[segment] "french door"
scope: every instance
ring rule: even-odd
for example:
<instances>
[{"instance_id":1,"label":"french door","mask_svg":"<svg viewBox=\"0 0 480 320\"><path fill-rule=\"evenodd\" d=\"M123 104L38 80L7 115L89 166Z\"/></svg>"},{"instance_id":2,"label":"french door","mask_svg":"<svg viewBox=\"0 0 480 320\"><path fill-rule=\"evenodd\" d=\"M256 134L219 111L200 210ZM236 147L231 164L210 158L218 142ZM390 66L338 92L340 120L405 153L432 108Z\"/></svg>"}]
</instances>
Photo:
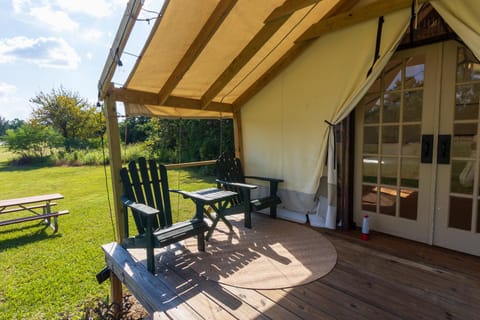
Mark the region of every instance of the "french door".
<instances>
[{"instance_id":1,"label":"french door","mask_svg":"<svg viewBox=\"0 0 480 320\"><path fill-rule=\"evenodd\" d=\"M379 78L366 95L356 110L356 133L355 222L361 223L363 214L371 215L371 228L380 231L414 240L445 247L473 254L480 255L480 198L479 177L480 141L477 137L479 130L480 65L470 51L461 44L452 41L399 52L390 61Z\"/></svg>"}]
</instances>

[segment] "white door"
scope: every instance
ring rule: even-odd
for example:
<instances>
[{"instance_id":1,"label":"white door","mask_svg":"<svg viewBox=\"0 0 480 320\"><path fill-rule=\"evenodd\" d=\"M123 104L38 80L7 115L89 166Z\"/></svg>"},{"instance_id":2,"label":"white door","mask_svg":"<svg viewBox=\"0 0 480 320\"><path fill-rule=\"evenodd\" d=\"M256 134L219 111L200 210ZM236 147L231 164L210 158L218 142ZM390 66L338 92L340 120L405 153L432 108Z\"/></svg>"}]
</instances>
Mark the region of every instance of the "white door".
<instances>
[{"instance_id":1,"label":"white door","mask_svg":"<svg viewBox=\"0 0 480 320\"><path fill-rule=\"evenodd\" d=\"M365 214L369 214L372 229L414 240L480 255L479 186L478 180L480 149L476 147L480 142L476 137L479 123L480 67L468 50L457 42L449 42L398 52L388 64L383 73L357 108L356 156L355 221L359 224Z\"/></svg>"},{"instance_id":2,"label":"white door","mask_svg":"<svg viewBox=\"0 0 480 320\"><path fill-rule=\"evenodd\" d=\"M444 165L439 165L437 171L435 218L433 244L473 254L480 255L480 223L479 214L480 206L479 177L480 139L478 139L479 129L480 65L471 52L462 45L456 42L449 42L444 45L443 52L443 71L440 110L439 137L451 137L449 163ZM438 147L440 153L447 148L448 141L439 141Z\"/></svg>"}]
</instances>

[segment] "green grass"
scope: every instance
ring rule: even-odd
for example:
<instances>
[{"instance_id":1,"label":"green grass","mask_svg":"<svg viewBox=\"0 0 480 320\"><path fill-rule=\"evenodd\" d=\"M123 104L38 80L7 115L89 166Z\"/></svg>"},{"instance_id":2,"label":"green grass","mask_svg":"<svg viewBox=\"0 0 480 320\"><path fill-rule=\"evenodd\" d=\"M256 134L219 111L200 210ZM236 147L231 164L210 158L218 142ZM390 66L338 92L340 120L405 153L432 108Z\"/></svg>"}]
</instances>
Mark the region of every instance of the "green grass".
<instances>
[{"instance_id":1,"label":"green grass","mask_svg":"<svg viewBox=\"0 0 480 320\"><path fill-rule=\"evenodd\" d=\"M109 281L99 285L94 275L104 267L104 257L100 245L114 241L113 229L110 217L104 170L102 166L68 167L9 167L3 163L11 157L0 150L0 199L14 198L59 192L66 198L58 201L57 209L70 211L69 215L59 217L59 232L55 235L52 230L37 222L16 224L0 228L0 319L81 319L86 302L105 297L109 294ZM186 171L169 171L171 189L179 188L189 190L213 186L213 180L196 176ZM181 220L189 218L193 215L193 203L172 193L172 205L174 209L174 220ZM111 193L110 181L108 177L109 189Z\"/></svg>"},{"instance_id":2,"label":"green grass","mask_svg":"<svg viewBox=\"0 0 480 320\"><path fill-rule=\"evenodd\" d=\"M7 166L8 162L14 158L15 156L12 152L8 151L7 150L4 146L0 146L0 169L5 168L3 167Z\"/></svg>"}]
</instances>

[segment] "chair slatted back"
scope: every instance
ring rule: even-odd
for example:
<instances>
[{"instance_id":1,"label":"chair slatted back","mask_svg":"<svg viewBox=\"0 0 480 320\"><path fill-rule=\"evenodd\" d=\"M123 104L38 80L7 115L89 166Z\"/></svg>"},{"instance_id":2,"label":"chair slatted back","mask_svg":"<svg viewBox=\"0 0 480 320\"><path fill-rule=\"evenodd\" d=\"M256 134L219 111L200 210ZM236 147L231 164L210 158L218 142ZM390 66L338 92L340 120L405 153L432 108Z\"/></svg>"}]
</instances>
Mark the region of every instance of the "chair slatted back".
<instances>
[{"instance_id":1,"label":"chair slatted back","mask_svg":"<svg viewBox=\"0 0 480 320\"><path fill-rule=\"evenodd\" d=\"M154 224L155 229L159 227L163 228L172 225L172 219L169 190L167 174L166 168L162 165L156 163L153 159L147 162L145 158L139 158L138 163L134 161L129 162L128 168L123 167L120 171L124 194L128 199L137 203L141 203L157 209L160 213L156 217ZM132 212L137 229L139 234L145 234L146 222L139 214Z\"/></svg>"},{"instance_id":2,"label":"chair slatted back","mask_svg":"<svg viewBox=\"0 0 480 320\"><path fill-rule=\"evenodd\" d=\"M216 161L216 175L217 179L229 182L245 183L245 180L240 160L232 154L222 153ZM232 201L235 206L243 202L243 194L240 188L234 186L228 185L224 185L224 189L235 192L239 195L232 200Z\"/></svg>"}]
</instances>

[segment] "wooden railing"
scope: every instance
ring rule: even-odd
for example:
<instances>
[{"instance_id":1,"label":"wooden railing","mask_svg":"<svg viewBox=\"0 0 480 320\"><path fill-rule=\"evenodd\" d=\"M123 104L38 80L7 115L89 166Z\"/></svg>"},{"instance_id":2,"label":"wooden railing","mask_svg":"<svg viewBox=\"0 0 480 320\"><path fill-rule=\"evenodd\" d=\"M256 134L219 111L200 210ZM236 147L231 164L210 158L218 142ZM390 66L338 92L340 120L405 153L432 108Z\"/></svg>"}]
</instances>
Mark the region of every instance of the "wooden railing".
<instances>
[{"instance_id":1,"label":"wooden railing","mask_svg":"<svg viewBox=\"0 0 480 320\"><path fill-rule=\"evenodd\" d=\"M167 164L164 166L168 169L179 169L183 168L199 166L210 165L214 165L216 161L217 160L207 160L203 161L189 162L183 163L171 164Z\"/></svg>"}]
</instances>

